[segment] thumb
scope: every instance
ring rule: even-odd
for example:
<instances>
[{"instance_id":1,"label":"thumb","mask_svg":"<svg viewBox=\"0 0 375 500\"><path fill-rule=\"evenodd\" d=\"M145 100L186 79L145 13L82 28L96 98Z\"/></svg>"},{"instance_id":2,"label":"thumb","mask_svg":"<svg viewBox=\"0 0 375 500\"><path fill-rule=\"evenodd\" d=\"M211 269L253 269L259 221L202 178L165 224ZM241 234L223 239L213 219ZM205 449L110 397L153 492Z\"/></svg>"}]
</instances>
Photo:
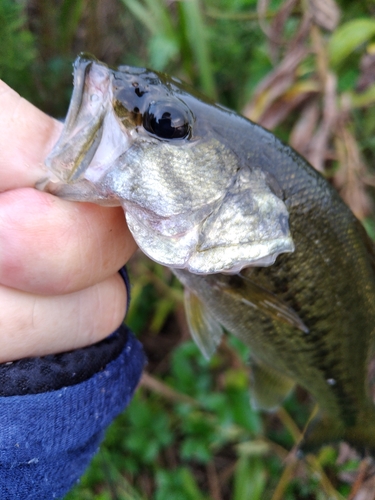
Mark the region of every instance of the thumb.
<instances>
[{"instance_id":1,"label":"thumb","mask_svg":"<svg viewBox=\"0 0 375 500\"><path fill-rule=\"evenodd\" d=\"M43 162L57 140L62 128L62 124L44 113L24 99L0 79L0 192L21 187L34 187L37 181L45 176L45 168Z\"/></svg>"}]
</instances>

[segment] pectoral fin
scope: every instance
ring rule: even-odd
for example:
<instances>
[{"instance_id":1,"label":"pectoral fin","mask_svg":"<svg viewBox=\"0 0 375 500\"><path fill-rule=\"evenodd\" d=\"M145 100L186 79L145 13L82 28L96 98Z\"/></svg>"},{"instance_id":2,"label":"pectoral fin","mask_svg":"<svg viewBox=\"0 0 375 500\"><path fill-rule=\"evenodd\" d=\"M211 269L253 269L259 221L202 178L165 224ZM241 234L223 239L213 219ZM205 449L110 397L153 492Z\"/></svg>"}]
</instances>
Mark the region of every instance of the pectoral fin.
<instances>
[{"instance_id":1,"label":"pectoral fin","mask_svg":"<svg viewBox=\"0 0 375 500\"><path fill-rule=\"evenodd\" d=\"M184 295L185 309L188 323L191 334L194 340L200 349L203 355L208 359L212 356L220 342L223 332L222 326L220 324L198 297L187 288L185 288Z\"/></svg>"},{"instance_id":2,"label":"pectoral fin","mask_svg":"<svg viewBox=\"0 0 375 500\"><path fill-rule=\"evenodd\" d=\"M216 284L223 292L228 294L250 307L257 309L273 319L279 321L283 322L297 328L305 333L310 332L296 312L277 296L270 291L260 286L241 274L235 276L237 284L224 282L217 282Z\"/></svg>"},{"instance_id":3,"label":"pectoral fin","mask_svg":"<svg viewBox=\"0 0 375 500\"><path fill-rule=\"evenodd\" d=\"M250 362L251 370L251 401L254 408L270 411L274 410L280 406L286 397L294 387L295 383L288 377L275 370L271 367L258 360L251 358Z\"/></svg>"}]
</instances>

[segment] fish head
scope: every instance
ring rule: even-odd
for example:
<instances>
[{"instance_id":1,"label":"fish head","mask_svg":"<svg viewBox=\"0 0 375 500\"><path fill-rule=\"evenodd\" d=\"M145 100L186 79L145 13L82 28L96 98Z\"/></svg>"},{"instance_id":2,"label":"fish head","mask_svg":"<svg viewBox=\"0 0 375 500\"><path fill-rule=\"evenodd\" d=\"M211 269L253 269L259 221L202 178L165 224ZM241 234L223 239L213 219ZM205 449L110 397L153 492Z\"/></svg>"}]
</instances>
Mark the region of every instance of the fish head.
<instances>
[{"instance_id":1,"label":"fish head","mask_svg":"<svg viewBox=\"0 0 375 500\"><path fill-rule=\"evenodd\" d=\"M204 99L177 79L147 69L122 66L111 68L86 54L81 54L74 63L74 88L71 103L60 139L45 162L52 175L47 190L67 199L123 206L130 230L141 249L154 260L164 265L200 274L223 272L236 273L246 266L271 265L280 253L293 251L294 247L288 224L288 212L280 194L275 191L262 169L247 164L235 141L227 141L224 124L230 125L233 113Z\"/></svg>"}]
</instances>

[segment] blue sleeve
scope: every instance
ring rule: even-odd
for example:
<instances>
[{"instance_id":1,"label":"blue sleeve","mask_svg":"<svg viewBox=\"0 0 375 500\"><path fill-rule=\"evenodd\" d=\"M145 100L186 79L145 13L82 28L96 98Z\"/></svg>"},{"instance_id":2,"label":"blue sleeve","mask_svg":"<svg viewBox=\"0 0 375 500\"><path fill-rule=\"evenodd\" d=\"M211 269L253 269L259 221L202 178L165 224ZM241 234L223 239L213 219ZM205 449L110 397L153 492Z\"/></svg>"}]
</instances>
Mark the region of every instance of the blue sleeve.
<instances>
[{"instance_id":1,"label":"blue sleeve","mask_svg":"<svg viewBox=\"0 0 375 500\"><path fill-rule=\"evenodd\" d=\"M0 365L0 500L45 500L62 498L78 480L97 451L105 430L111 422L128 404L139 381L145 360L141 345L125 326L121 327L105 340L89 347L68 353L37 358L30 358Z\"/></svg>"}]
</instances>

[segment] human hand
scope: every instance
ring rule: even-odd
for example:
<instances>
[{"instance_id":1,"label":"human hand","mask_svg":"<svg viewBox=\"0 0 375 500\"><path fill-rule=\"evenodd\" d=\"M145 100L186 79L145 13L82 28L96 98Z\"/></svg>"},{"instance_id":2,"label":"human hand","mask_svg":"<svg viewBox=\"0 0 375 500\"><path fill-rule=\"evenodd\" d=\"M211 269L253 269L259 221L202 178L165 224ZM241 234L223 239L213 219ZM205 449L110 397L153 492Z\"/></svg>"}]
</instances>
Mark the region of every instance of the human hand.
<instances>
[{"instance_id":1,"label":"human hand","mask_svg":"<svg viewBox=\"0 0 375 500\"><path fill-rule=\"evenodd\" d=\"M127 228L122 208L106 208L87 203L72 203L33 189L37 181L44 177L43 161L56 141L61 131L62 125L27 102L0 80L0 326L0 363L30 356L38 356L76 349L99 341L116 329L123 320L126 304L126 290L122 279L117 272L126 262L136 249L136 245Z\"/></svg>"}]
</instances>

